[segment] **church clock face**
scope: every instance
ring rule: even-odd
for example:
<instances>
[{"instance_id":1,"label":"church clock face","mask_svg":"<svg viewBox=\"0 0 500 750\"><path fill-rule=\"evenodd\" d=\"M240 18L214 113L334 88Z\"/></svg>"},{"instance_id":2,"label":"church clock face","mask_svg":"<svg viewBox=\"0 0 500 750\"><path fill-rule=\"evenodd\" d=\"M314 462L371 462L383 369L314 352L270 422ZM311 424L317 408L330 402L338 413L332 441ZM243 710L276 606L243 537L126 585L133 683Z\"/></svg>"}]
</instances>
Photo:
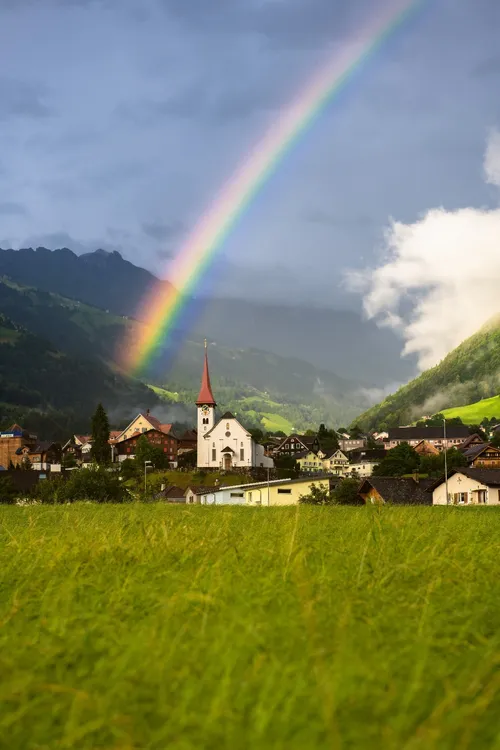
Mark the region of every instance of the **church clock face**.
<instances>
[{"instance_id":1,"label":"church clock face","mask_svg":"<svg viewBox=\"0 0 500 750\"><path fill-rule=\"evenodd\" d=\"M207 405L203 405L201 408L202 414L205 416L209 414L209 408Z\"/></svg>"}]
</instances>

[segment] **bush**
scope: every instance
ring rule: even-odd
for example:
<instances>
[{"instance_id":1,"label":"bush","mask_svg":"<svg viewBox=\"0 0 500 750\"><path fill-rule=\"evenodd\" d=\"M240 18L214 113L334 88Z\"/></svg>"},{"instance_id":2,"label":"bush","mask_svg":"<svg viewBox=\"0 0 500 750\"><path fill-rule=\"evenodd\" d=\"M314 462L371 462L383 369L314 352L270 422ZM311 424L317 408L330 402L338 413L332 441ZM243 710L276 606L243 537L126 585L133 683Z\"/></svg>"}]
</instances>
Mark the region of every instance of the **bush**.
<instances>
[{"instance_id":1,"label":"bush","mask_svg":"<svg viewBox=\"0 0 500 750\"><path fill-rule=\"evenodd\" d=\"M84 468L73 472L68 480L60 478L39 482L33 494L38 499L45 503L71 502L85 500L97 502L122 502L129 498L129 494L117 475L103 468L92 465L88 468Z\"/></svg>"},{"instance_id":2,"label":"bush","mask_svg":"<svg viewBox=\"0 0 500 750\"><path fill-rule=\"evenodd\" d=\"M6 503L11 504L15 503L16 491L10 476L0 476L0 503Z\"/></svg>"},{"instance_id":3,"label":"bush","mask_svg":"<svg viewBox=\"0 0 500 750\"><path fill-rule=\"evenodd\" d=\"M330 505L334 504L334 500L328 489L321 487L322 486L311 485L309 493L306 495L300 496L299 501L300 504L318 505Z\"/></svg>"},{"instance_id":4,"label":"bush","mask_svg":"<svg viewBox=\"0 0 500 750\"><path fill-rule=\"evenodd\" d=\"M359 505L363 504L358 492L360 480L355 478L344 478L335 489L333 495L335 503L342 505Z\"/></svg>"}]
</instances>

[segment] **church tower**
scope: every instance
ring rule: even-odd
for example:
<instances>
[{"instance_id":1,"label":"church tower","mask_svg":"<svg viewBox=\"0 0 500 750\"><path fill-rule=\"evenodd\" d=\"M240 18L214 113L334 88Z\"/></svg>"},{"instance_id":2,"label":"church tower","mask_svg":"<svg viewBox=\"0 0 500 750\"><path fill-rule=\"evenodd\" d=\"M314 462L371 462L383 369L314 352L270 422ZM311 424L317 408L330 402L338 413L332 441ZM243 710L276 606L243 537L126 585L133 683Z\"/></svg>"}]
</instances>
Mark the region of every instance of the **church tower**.
<instances>
[{"instance_id":1,"label":"church tower","mask_svg":"<svg viewBox=\"0 0 500 750\"><path fill-rule=\"evenodd\" d=\"M198 415L197 424L198 435L197 440L197 463L198 467L206 467L210 465L210 457L209 452L210 444L204 438L205 434L215 426L215 411L216 403L212 392L209 372L208 361L207 343L205 339L205 350L204 363L200 391L196 402Z\"/></svg>"}]
</instances>

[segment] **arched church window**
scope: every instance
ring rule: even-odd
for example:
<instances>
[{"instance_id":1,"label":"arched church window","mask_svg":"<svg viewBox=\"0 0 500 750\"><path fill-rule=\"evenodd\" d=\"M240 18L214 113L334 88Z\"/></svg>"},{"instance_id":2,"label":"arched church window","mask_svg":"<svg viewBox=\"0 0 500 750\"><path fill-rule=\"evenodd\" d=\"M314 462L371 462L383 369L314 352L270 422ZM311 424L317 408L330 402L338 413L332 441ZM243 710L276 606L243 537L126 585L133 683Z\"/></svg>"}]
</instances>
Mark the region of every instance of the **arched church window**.
<instances>
[{"instance_id":1,"label":"arched church window","mask_svg":"<svg viewBox=\"0 0 500 750\"><path fill-rule=\"evenodd\" d=\"M226 430L229 430L230 428L230 427L229 423L226 423Z\"/></svg>"}]
</instances>

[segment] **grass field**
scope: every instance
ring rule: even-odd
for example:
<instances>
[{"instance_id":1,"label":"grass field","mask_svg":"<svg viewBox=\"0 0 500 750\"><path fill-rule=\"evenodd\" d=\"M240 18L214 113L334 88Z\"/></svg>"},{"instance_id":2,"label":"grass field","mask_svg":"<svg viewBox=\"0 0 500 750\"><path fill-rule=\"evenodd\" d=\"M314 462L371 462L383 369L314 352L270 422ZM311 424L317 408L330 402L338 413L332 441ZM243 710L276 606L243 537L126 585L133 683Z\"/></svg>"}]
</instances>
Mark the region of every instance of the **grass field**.
<instances>
[{"instance_id":1,"label":"grass field","mask_svg":"<svg viewBox=\"0 0 500 750\"><path fill-rule=\"evenodd\" d=\"M325 750L329 749L440 750L500 748L500 515L495 508L303 508L273 509L178 507L161 505L0 507L0 747L15 750L96 749Z\"/></svg>"},{"instance_id":2,"label":"grass field","mask_svg":"<svg viewBox=\"0 0 500 750\"><path fill-rule=\"evenodd\" d=\"M497 417L500 419L500 396L494 396L494 397L482 400L466 406L451 408L441 412L448 418L460 417L465 424L480 424L483 419Z\"/></svg>"}]
</instances>

